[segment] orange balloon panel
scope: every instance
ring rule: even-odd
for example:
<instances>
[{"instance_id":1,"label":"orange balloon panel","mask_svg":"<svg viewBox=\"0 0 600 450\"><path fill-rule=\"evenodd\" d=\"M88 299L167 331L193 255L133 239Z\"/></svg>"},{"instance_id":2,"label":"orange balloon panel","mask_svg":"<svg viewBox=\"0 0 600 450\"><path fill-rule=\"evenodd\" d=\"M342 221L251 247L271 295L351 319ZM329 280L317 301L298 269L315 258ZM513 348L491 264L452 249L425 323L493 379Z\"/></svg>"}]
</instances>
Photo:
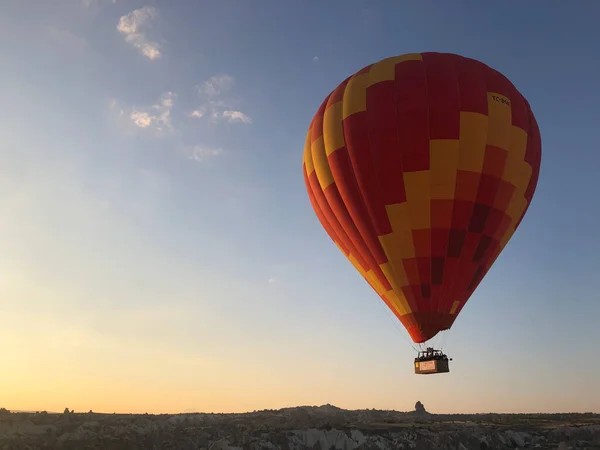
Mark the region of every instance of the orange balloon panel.
<instances>
[{"instance_id":1,"label":"orange balloon panel","mask_svg":"<svg viewBox=\"0 0 600 450\"><path fill-rule=\"evenodd\" d=\"M414 342L424 342L451 326L464 305L517 228L529 205L537 184L541 158L541 141L538 127L527 101L503 75L480 62L453 54L421 53L388 58L362 69L341 83L323 102L313 119L306 138L303 162L304 178L312 206L322 225L336 244L407 329Z\"/></svg>"}]
</instances>

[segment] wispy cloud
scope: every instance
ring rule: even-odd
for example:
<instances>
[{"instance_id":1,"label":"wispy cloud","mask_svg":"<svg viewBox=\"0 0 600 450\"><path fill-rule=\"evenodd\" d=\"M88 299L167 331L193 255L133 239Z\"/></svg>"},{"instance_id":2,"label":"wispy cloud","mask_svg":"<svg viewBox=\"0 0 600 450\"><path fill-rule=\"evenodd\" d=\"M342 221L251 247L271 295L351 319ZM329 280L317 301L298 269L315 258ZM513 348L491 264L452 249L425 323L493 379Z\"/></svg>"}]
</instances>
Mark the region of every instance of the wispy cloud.
<instances>
[{"instance_id":1,"label":"wispy cloud","mask_svg":"<svg viewBox=\"0 0 600 450\"><path fill-rule=\"evenodd\" d=\"M157 20L158 13L155 7L151 6L145 6L120 17L116 30L125 35L125 40L144 55L151 60L155 60L161 56L160 47L158 43L149 39L144 30L151 26L153 21Z\"/></svg>"},{"instance_id":2,"label":"wispy cloud","mask_svg":"<svg viewBox=\"0 0 600 450\"><path fill-rule=\"evenodd\" d=\"M204 117L205 113L202 111L198 110L194 110L189 113L188 112L188 117L199 118L200 118Z\"/></svg>"},{"instance_id":3,"label":"wispy cloud","mask_svg":"<svg viewBox=\"0 0 600 450\"><path fill-rule=\"evenodd\" d=\"M222 112L222 117L226 118L229 122L240 122L248 124L252 123L252 119L241 111L237 111L227 110Z\"/></svg>"},{"instance_id":4,"label":"wispy cloud","mask_svg":"<svg viewBox=\"0 0 600 450\"><path fill-rule=\"evenodd\" d=\"M221 146L197 144L188 145L182 142L186 129L173 118L173 111L177 94L167 90L157 102L145 108L131 107L124 106L115 99L108 99L108 107L112 114L118 121L116 122L128 135L133 136L139 133L149 133L155 137L170 140L169 147L174 148L176 153L185 159L200 163L205 163L209 160L221 156L225 151ZM188 113L187 116L195 116L195 114ZM197 111L191 111L197 113L201 117L201 113ZM153 174L147 174L150 178Z\"/></svg>"},{"instance_id":5,"label":"wispy cloud","mask_svg":"<svg viewBox=\"0 0 600 450\"><path fill-rule=\"evenodd\" d=\"M184 148L184 152L188 160L189 159L198 162L204 162L208 159L221 155L223 153L223 149L219 148L214 148L197 145L193 146Z\"/></svg>"},{"instance_id":6,"label":"wispy cloud","mask_svg":"<svg viewBox=\"0 0 600 450\"><path fill-rule=\"evenodd\" d=\"M160 99L159 102L151 106L150 110L141 110L134 108L133 109L129 116L135 125L140 128L153 128L160 132L165 129L172 130L173 128L171 117L171 111L174 105L175 93L168 91L163 94Z\"/></svg>"},{"instance_id":7,"label":"wispy cloud","mask_svg":"<svg viewBox=\"0 0 600 450\"><path fill-rule=\"evenodd\" d=\"M112 110L117 111L119 116L123 116L125 112L124 110L116 99L112 98L110 98L108 104L109 102L109 108Z\"/></svg>"},{"instance_id":8,"label":"wispy cloud","mask_svg":"<svg viewBox=\"0 0 600 450\"><path fill-rule=\"evenodd\" d=\"M227 74L219 74L211 77L196 87L200 97L204 99L203 103L195 109L187 114L188 117L199 118L208 118L211 122L215 123L223 120L232 123L237 122L247 124L252 124L252 119L247 114L234 108L232 101L226 94L232 89L234 82L233 77Z\"/></svg>"},{"instance_id":9,"label":"wispy cloud","mask_svg":"<svg viewBox=\"0 0 600 450\"><path fill-rule=\"evenodd\" d=\"M212 77L202 83L198 88L199 93L210 97L214 97L219 95L224 92L229 90L233 84L233 77L229 75L225 74L219 74Z\"/></svg>"},{"instance_id":10,"label":"wispy cloud","mask_svg":"<svg viewBox=\"0 0 600 450\"><path fill-rule=\"evenodd\" d=\"M217 75L207 80L200 86L194 87L200 93L204 100L198 107L185 111L172 113L178 98L177 93L170 91L164 92L154 104L130 107L124 106L115 99L109 99L108 104L113 116L117 118L119 126L124 127L126 133L133 136L140 132L148 133L162 139L167 138L173 141L169 144L176 148L179 155L191 161L204 163L222 155L226 151L217 143L194 142L197 138L197 127L189 128L179 122L181 116L197 120L207 120L213 123L221 121L233 123L252 124L252 118L242 111L233 108L236 102L228 98L223 94L233 86L233 77L226 75ZM196 135L193 142L189 142L190 135ZM184 144L183 139L189 141Z\"/></svg>"},{"instance_id":11,"label":"wispy cloud","mask_svg":"<svg viewBox=\"0 0 600 450\"><path fill-rule=\"evenodd\" d=\"M318 56L314 56L312 60L315 61L313 62L319 61L320 58Z\"/></svg>"}]
</instances>

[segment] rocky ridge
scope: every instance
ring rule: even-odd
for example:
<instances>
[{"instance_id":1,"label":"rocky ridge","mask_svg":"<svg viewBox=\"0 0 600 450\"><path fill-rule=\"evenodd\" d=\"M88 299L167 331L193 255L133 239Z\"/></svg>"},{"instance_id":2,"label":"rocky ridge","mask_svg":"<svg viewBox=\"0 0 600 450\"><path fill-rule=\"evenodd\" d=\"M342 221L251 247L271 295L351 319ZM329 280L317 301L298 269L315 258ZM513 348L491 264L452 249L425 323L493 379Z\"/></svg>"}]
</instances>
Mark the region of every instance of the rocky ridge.
<instances>
[{"instance_id":1,"label":"rocky ridge","mask_svg":"<svg viewBox=\"0 0 600 450\"><path fill-rule=\"evenodd\" d=\"M419 401L414 412L402 412L385 410L344 410L331 405L295 407L238 414L192 413L170 415L128 414L75 413L67 409L61 414L40 412L34 413L11 413L5 410L0 411L0 450L55 449L117 449L246 450L363 450L413 449L418 450L437 449L476 450L520 448L555 449L600 449L600 414L429 414Z\"/></svg>"}]
</instances>

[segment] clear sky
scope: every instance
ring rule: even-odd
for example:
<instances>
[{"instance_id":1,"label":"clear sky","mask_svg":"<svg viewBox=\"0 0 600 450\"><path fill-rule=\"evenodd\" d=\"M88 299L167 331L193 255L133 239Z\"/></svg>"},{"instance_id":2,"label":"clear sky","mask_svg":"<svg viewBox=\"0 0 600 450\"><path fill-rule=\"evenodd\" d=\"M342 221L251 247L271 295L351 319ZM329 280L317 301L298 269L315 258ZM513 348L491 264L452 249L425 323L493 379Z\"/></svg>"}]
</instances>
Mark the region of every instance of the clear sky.
<instances>
[{"instance_id":1,"label":"clear sky","mask_svg":"<svg viewBox=\"0 0 600 450\"><path fill-rule=\"evenodd\" d=\"M546 1L516 2L279 1L101 0L2 0L0 10L0 397L5 408L123 412L239 411L328 402L341 407L411 409L418 399L432 412L512 412L599 411L600 296L596 286L600 266L599 95L600 3ZM322 99L349 74L384 57L420 51L449 51L478 59L504 73L529 100L541 130L543 146L539 187L522 225L442 341L453 360L450 374L424 377L412 374L414 351L406 332L322 230L308 202L300 165L306 130Z\"/></svg>"}]
</instances>

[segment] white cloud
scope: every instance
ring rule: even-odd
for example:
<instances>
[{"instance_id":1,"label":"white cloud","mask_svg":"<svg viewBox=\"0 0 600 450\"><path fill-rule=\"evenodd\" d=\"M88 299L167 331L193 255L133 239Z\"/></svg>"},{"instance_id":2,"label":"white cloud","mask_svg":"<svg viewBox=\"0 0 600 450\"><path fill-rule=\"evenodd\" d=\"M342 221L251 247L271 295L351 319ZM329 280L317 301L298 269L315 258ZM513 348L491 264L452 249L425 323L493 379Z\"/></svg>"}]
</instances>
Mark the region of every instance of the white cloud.
<instances>
[{"instance_id":1,"label":"white cloud","mask_svg":"<svg viewBox=\"0 0 600 450\"><path fill-rule=\"evenodd\" d=\"M202 142L196 145L187 145L181 141L182 133L186 133L186 126L180 127L176 120L174 124L173 111L178 95L171 91L166 91L154 104L142 106L125 107L115 99L107 99L108 107L116 121L117 126L122 127L125 133L131 136L136 135L136 132L150 133L158 138L167 138L172 140L170 144L177 149L178 154L191 161L204 163L224 153L224 149L217 145L206 145ZM181 112L183 116L197 120L202 119L214 122L219 121L238 122L248 124L252 123L252 119L244 112L232 109L229 103L220 98L214 98L215 92L220 91L226 84L213 82L218 78L214 78L207 85L211 86L210 94L214 97L207 99L205 103L196 108ZM175 115L175 119L179 116Z\"/></svg>"},{"instance_id":2,"label":"white cloud","mask_svg":"<svg viewBox=\"0 0 600 450\"><path fill-rule=\"evenodd\" d=\"M222 93L229 90L233 84L233 77L229 75L225 74L219 74L212 77L205 81L202 85L198 87L199 92L207 96L212 97L217 96Z\"/></svg>"},{"instance_id":3,"label":"white cloud","mask_svg":"<svg viewBox=\"0 0 600 450\"><path fill-rule=\"evenodd\" d=\"M148 128L152 127L158 131L166 130L173 130L173 127L171 119L171 111L174 105L175 93L168 91L162 95L158 103L152 105L150 110L143 110L133 109L129 116L133 123L140 128Z\"/></svg>"},{"instance_id":4,"label":"white cloud","mask_svg":"<svg viewBox=\"0 0 600 450\"><path fill-rule=\"evenodd\" d=\"M156 8L152 6L145 6L129 13L121 17L117 26L117 30L125 35L125 40L131 45L151 60L155 60L161 56L160 47L158 43L147 38L144 29L149 27L158 16Z\"/></svg>"},{"instance_id":5,"label":"white cloud","mask_svg":"<svg viewBox=\"0 0 600 450\"><path fill-rule=\"evenodd\" d=\"M203 147L205 146L195 145L196 146L186 147L184 150L187 158L194 161L199 162L203 162L210 158L218 156L223 153L223 149L219 148Z\"/></svg>"},{"instance_id":6,"label":"white cloud","mask_svg":"<svg viewBox=\"0 0 600 450\"><path fill-rule=\"evenodd\" d=\"M199 94L207 100L204 103L187 115L190 117L197 118L208 117L211 122L216 123L223 120L231 123L238 122L248 124L252 123L252 119L248 115L241 111L235 109L231 102L224 98L226 93L230 90L234 83L233 77L227 74L214 75L197 87Z\"/></svg>"},{"instance_id":7,"label":"white cloud","mask_svg":"<svg viewBox=\"0 0 600 450\"><path fill-rule=\"evenodd\" d=\"M236 122L238 121L243 123L248 124L252 123L252 119L241 111L235 111L227 110L222 112L222 117L227 119L230 122Z\"/></svg>"},{"instance_id":8,"label":"white cloud","mask_svg":"<svg viewBox=\"0 0 600 450\"><path fill-rule=\"evenodd\" d=\"M224 153L223 149L217 146L195 145L186 145L181 142L181 130L173 124L171 114L177 94L168 91L161 96L158 102L146 108L125 107L115 99L111 98L107 101L110 112L118 119L115 123L128 135L133 136L137 134L136 130L146 133L153 133L157 137L170 139L170 147L175 149L179 156L191 161L203 163ZM144 178L156 184L164 184L164 180L150 171L142 171ZM186 116L202 116L203 112L194 110Z\"/></svg>"},{"instance_id":9,"label":"white cloud","mask_svg":"<svg viewBox=\"0 0 600 450\"><path fill-rule=\"evenodd\" d=\"M153 117L148 114L147 112L137 111L133 111L130 116L132 120L136 125L137 126L141 128L148 128L152 123Z\"/></svg>"},{"instance_id":10,"label":"white cloud","mask_svg":"<svg viewBox=\"0 0 600 450\"><path fill-rule=\"evenodd\" d=\"M206 114L202 111L197 109L192 111L187 115L190 117L197 118L201 118Z\"/></svg>"},{"instance_id":11,"label":"white cloud","mask_svg":"<svg viewBox=\"0 0 600 450\"><path fill-rule=\"evenodd\" d=\"M129 35L140 32L140 28L157 17L157 13L155 8L150 6L145 6L135 10L126 15L120 17L119 23L117 29L124 34Z\"/></svg>"},{"instance_id":12,"label":"white cloud","mask_svg":"<svg viewBox=\"0 0 600 450\"><path fill-rule=\"evenodd\" d=\"M175 94L169 91L164 94L161 98L161 105L162 106L169 109L173 107ZM159 108L160 106L156 105L155 104L154 108Z\"/></svg>"},{"instance_id":13,"label":"white cloud","mask_svg":"<svg viewBox=\"0 0 600 450\"><path fill-rule=\"evenodd\" d=\"M319 61L319 57L318 56L314 56L313 59L314 62Z\"/></svg>"},{"instance_id":14,"label":"white cloud","mask_svg":"<svg viewBox=\"0 0 600 450\"><path fill-rule=\"evenodd\" d=\"M277 277L271 277L268 279L268 283L270 284L274 284L278 282L279 281Z\"/></svg>"},{"instance_id":15,"label":"white cloud","mask_svg":"<svg viewBox=\"0 0 600 450\"><path fill-rule=\"evenodd\" d=\"M115 98L109 98L107 101L107 106L108 114L106 118L117 132L129 136L135 136L140 129L131 118L132 108L125 106Z\"/></svg>"}]
</instances>

